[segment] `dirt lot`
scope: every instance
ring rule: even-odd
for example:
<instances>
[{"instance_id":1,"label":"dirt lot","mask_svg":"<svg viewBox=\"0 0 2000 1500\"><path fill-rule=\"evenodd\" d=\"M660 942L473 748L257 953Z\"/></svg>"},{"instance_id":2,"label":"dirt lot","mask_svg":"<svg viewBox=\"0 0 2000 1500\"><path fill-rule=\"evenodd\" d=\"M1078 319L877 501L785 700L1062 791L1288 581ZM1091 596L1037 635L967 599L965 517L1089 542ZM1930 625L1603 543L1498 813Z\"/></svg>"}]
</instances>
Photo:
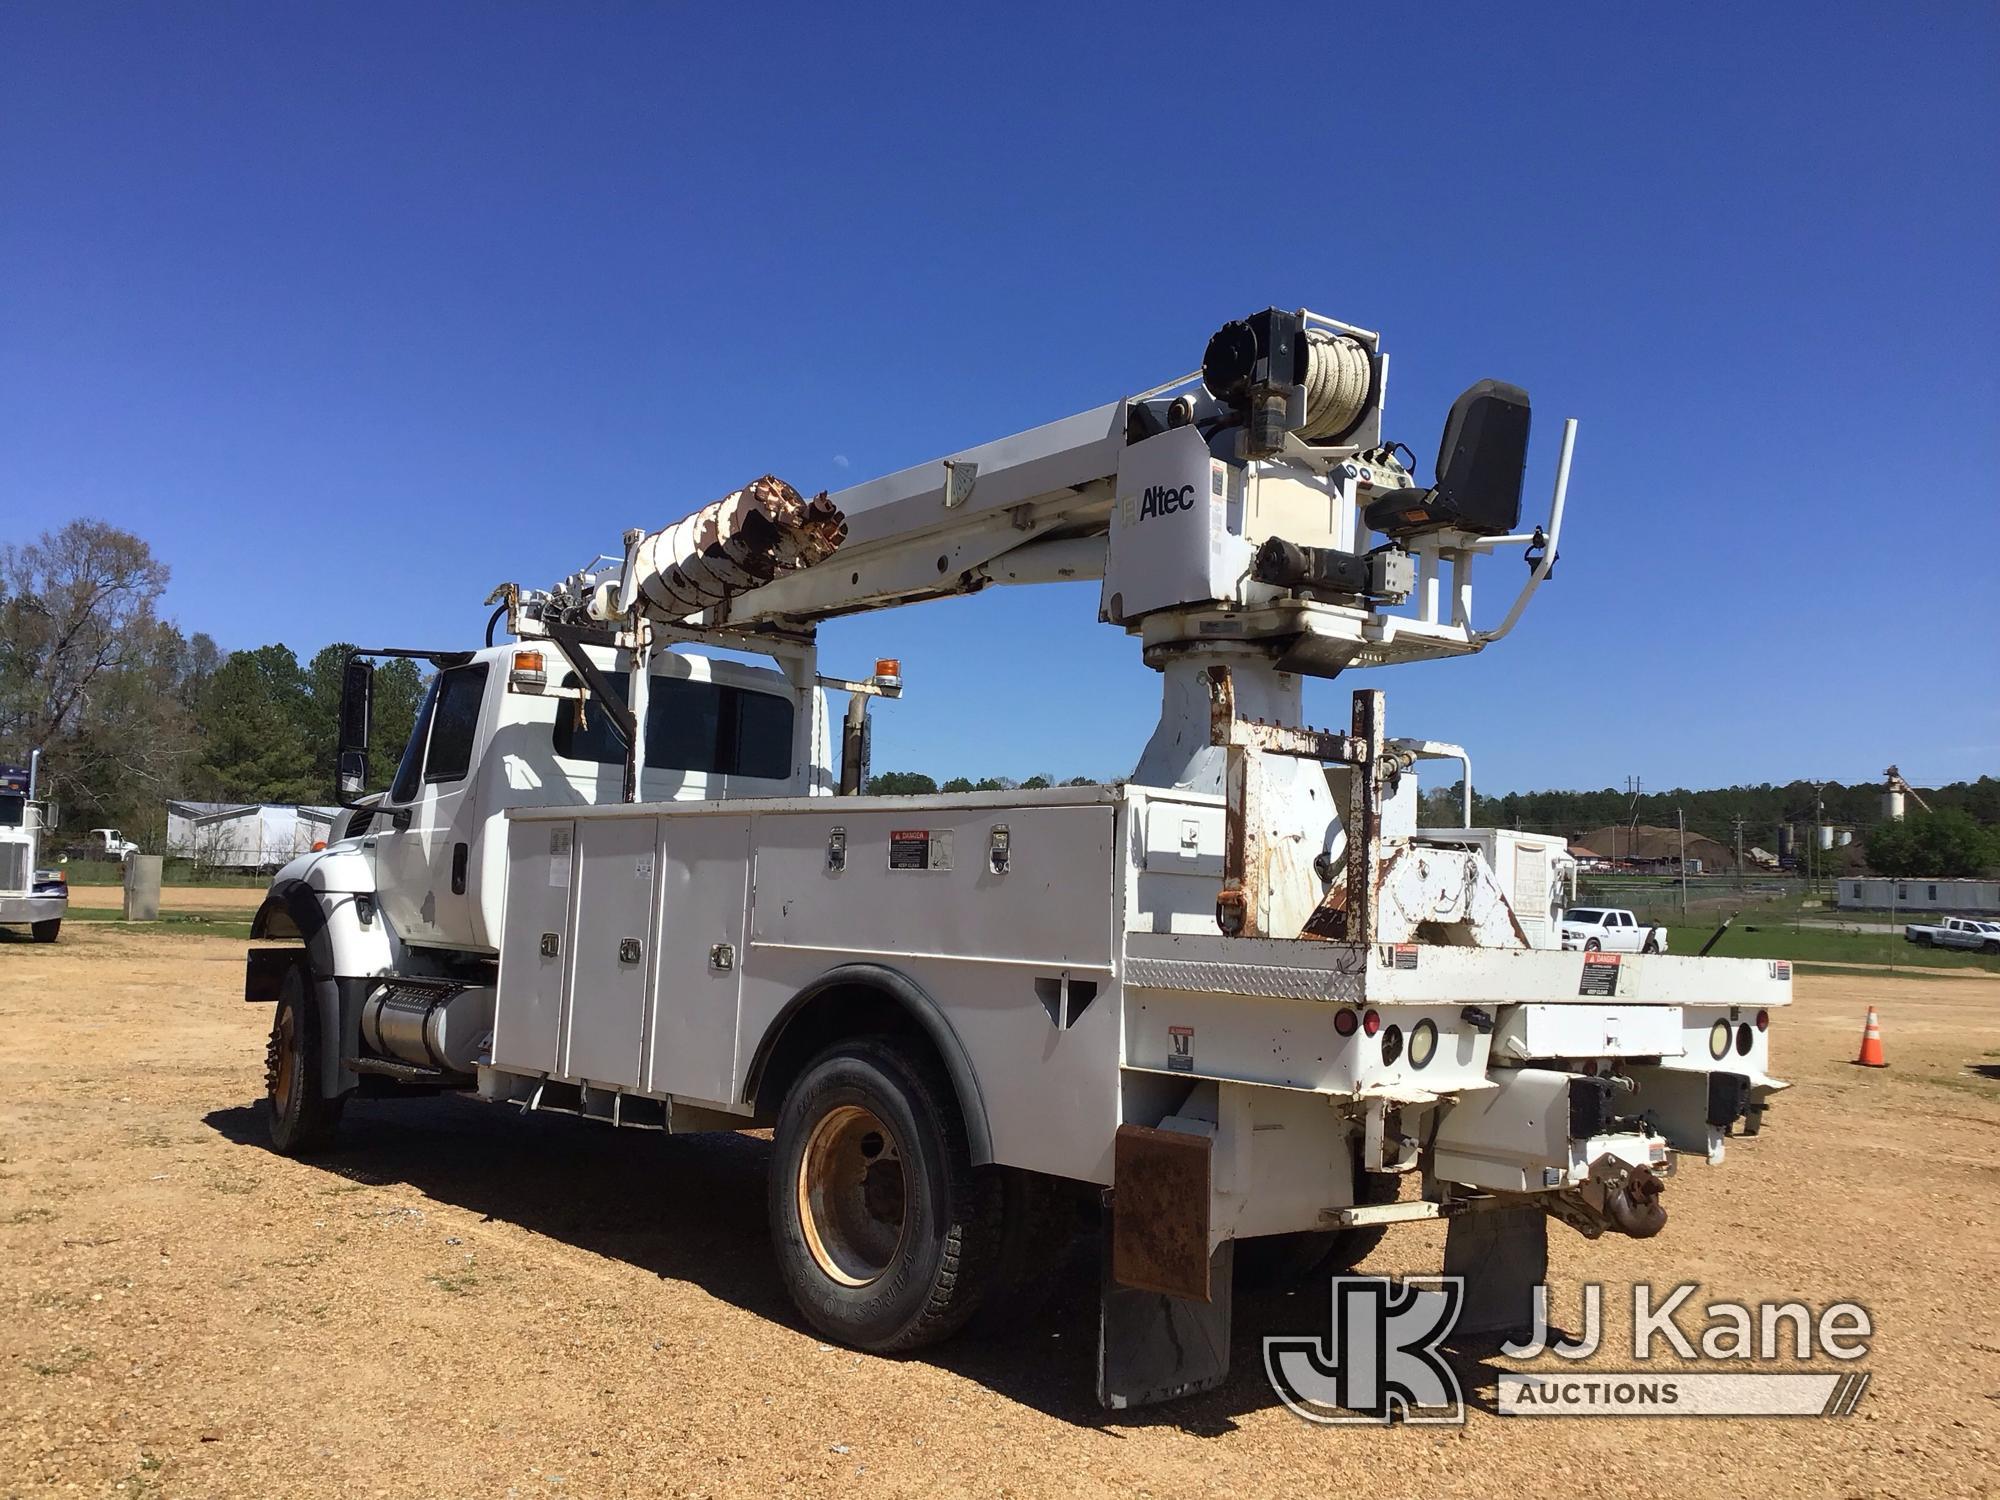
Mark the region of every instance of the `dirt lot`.
<instances>
[{"instance_id":1,"label":"dirt lot","mask_svg":"<svg viewBox=\"0 0 2000 1500\"><path fill-rule=\"evenodd\" d=\"M266 888L198 885L163 885L161 893L162 913L240 913L246 918L253 914L265 896ZM118 885L71 885L71 904L79 908L122 910L123 892Z\"/></svg>"},{"instance_id":2,"label":"dirt lot","mask_svg":"<svg viewBox=\"0 0 2000 1500\"><path fill-rule=\"evenodd\" d=\"M444 1099L351 1107L341 1149L310 1163L266 1151L258 1103L266 1010L237 1002L241 943L77 925L54 948L0 938L0 1494L212 1495L1211 1494L1966 1494L1991 1492L2000 1437L2000 980L1809 977L1778 1037L1779 1070L1800 1082L1720 1170L1690 1167L1667 1194L1673 1222L1651 1243L1552 1233L1558 1311L1574 1308L1577 1281L1603 1279L1615 1305L1633 1279L1700 1282L1710 1297L1858 1298L1874 1310L1873 1387L1848 1421L1530 1421L1475 1413L1463 1429L1314 1428L1278 1406L1260 1372L1259 1335L1323 1328L1323 1302L1313 1294L1239 1302L1234 1378L1211 1396L1121 1417L1098 1411L1090 1392L1094 1289L1081 1268L1046 1318L1007 1337L899 1362L830 1348L802 1329L775 1283L760 1207L767 1146L753 1136L659 1138ZM1392 1234L1368 1269L1435 1270L1442 1236L1430 1228ZM1851 1067L1863 1007L1880 1005L1892 1068L1880 1073ZM1625 1319L1611 1318L1602 1368L1630 1367ZM1492 1366L1471 1365L1467 1383L1490 1389Z\"/></svg>"}]
</instances>

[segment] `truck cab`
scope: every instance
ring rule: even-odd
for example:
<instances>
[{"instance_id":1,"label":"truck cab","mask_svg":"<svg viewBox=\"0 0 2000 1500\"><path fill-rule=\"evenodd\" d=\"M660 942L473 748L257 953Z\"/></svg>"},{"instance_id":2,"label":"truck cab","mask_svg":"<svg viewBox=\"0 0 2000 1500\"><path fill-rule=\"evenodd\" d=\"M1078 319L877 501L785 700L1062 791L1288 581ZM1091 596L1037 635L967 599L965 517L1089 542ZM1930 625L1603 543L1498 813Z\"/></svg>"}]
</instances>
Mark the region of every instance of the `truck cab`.
<instances>
[{"instance_id":1,"label":"truck cab","mask_svg":"<svg viewBox=\"0 0 2000 1500\"><path fill-rule=\"evenodd\" d=\"M373 862L378 905L390 928L405 945L496 956L505 870L505 815L510 808L596 805L620 800L624 748L601 705L580 695L577 676L550 650L501 645L451 659L431 679L389 787L346 822L337 853L365 847ZM648 692L643 801L668 803L740 797L805 796L830 793L824 698L806 674L668 651L655 657ZM591 657L618 689L626 682L606 649Z\"/></svg>"},{"instance_id":2,"label":"truck cab","mask_svg":"<svg viewBox=\"0 0 2000 1500\"><path fill-rule=\"evenodd\" d=\"M0 764L0 925L26 925L37 942L54 942L58 938L68 899L66 877L58 870L39 868L40 836L45 829L45 807L35 797L39 756L38 751L30 768Z\"/></svg>"}]
</instances>

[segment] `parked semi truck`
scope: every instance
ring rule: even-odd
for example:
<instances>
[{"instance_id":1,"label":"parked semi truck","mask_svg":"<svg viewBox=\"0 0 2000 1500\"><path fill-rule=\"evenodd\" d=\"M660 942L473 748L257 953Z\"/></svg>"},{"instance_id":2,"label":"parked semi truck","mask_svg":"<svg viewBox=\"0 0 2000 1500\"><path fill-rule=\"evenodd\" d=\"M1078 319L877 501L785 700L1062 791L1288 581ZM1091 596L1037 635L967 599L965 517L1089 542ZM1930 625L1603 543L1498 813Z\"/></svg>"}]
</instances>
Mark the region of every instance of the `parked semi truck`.
<instances>
[{"instance_id":1,"label":"parked semi truck","mask_svg":"<svg viewBox=\"0 0 2000 1500\"><path fill-rule=\"evenodd\" d=\"M67 908L68 890L64 873L38 865L47 809L38 796L41 752L31 752L29 767L0 765L0 926L26 926L36 942L57 942Z\"/></svg>"},{"instance_id":2,"label":"parked semi truck","mask_svg":"<svg viewBox=\"0 0 2000 1500\"><path fill-rule=\"evenodd\" d=\"M1790 966L1751 960L1562 952L1558 925L1567 852L1492 830L1417 827L1421 765L1470 761L1456 744L1391 735L1380 691L1356 691L1344 724L1308 725L1302 683L1355 669L1470 655L1505 637L1547 575L1559 540L1576 424L1564 425L1546 523L1518 529L1531 414L1525 392L1482 380L1453 403L1429 484L1382 425L1387 356L1376 333L1309 312L1270 309L1217 330L1191 375L950 457L811 499L768 476L660 531L627 531L621 552L543 589L499 588L485 642L359 651L343 679L339 821L329 846L280 870L256 918L244 994L275 1009L267 1060L272 1142L285 1153L325 1146L349 1097L460 1090L523 1109L671 1133L774 1127L768 1207L779 1266L802 1317L827 1337L877 1352L918 1349L1041 1283L1071 1199L1100 1203L1105 1249L1098 1387L1107 1405L1164 1400L1223 1378L1235 1261L1294 1271L1350 1264L1391 1224L1448 1219L1447 1261L1492 1327L1526 1323L1551 1216L1589 1236L1659 1232L1664 1184L1682 1155L1714 1163L1772 1093L1767 1025L1790 996ZM1110 785L901 798L865 794L869 711L903 689L895 661L852 679L821 675L815 629L824 620L1017 582L1096 583L1103 622L1132 636L1162 695L1131 775ZM387 791L366 797L372 662L414 656L435 672ZM1501 548L1526 553L1527 577L1496 624L1474 625L1475 565Z\"/></svg>"}]
</instances>

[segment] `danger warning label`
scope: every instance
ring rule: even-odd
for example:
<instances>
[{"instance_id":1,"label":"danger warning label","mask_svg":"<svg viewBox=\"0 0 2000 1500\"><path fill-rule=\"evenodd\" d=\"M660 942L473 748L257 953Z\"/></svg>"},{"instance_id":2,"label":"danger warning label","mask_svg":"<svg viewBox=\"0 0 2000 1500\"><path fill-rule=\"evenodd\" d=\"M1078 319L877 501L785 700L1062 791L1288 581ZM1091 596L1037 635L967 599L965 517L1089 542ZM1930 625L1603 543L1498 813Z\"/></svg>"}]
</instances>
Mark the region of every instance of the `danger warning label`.
<instances>
[{"instance_id":1,"label":"danger warning label","mask_svg":"<svg viewBox=\"0 0 2000 1500\"><path fill-rule=\"evenodd\" d=\"M895 830L890 833L888 867L891 872L924 872L947 871L953 869L953 834L951 830Z\"/></svg>"}]
</instances>

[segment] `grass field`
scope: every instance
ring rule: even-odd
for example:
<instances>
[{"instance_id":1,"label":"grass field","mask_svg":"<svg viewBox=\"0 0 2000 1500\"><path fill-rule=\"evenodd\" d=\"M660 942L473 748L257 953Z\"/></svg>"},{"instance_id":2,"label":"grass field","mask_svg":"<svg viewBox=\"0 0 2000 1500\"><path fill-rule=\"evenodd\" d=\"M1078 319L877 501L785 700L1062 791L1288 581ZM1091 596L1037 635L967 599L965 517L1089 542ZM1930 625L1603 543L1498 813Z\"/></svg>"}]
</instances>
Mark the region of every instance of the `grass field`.
<instances>
[{"instance_id":1,"label":"grass field","mask_svg":"<svg viewBox=\"0 0 2000 1500\"><path fill-rule=\"evenodd\" d=\"M164 912L156 922L125 923L121 908L80 907L72 905L65 919L80 922L113 922L136 933L159 932L202 935L240 939L249 939L251 923L248 915L230 912Z\"/></svg>"},{"instance_id":2,"label":"grass field","mask_svg":"<svg viewBox=\"0 0 2000 1500\"><path fill-rule=\"evenodd\" d=\"M1897 934L1851 933L1828 928L1795 926L1747 917L1731 926L1712 951L1715 956L1789 959L1803 963L1815 962L1868 965L1889 970L1961 968L2000 975L2000 958L1961 951L1918 947ZM1669 951L1689 955L1696 954L1716 929L1714 923L1681 925L1669 924Z\"/></svg>"}]
</instances>

